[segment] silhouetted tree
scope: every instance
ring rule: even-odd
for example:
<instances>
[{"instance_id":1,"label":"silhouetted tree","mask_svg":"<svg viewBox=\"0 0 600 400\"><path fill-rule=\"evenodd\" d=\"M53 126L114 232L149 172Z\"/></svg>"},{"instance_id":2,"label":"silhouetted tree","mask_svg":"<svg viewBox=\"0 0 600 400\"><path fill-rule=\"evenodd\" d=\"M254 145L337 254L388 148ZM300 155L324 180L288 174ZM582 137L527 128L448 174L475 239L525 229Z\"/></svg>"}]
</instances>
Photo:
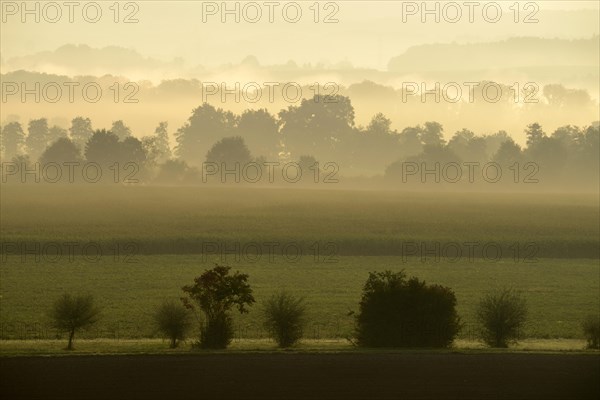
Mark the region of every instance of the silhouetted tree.
<instances>
[{"instance_id":1,"label":"silhouetted tree","mask_svg":"<svg viewBox=\"0 0 600 400\"><path fill-rule=\"evenodd\" d=\"M249 307L255 302L250 285L247 283L248 275L239 273L230 274L230 267L217 265L214 268L206 271L194 280L194 284L181 288L187 296L181 299L187 308L193 308L194 304L198 306L204 315L205 321L201 328L200 346L206 348L226 348L233 336L233 325L229 311L235 306L240 313L247 313Z\"/></svg>"},{"instance_id":2,"label":"silhouetted tree","mask_svg":"<svg viewBox=\"0 0 600 400\"><path fill-rule=\"evenodd\" d=\"M339 144L343 151L352 156L351 161L351 166L371 174L381 173L385 166L394 161L398 158L403 149L399 142L400 136L397 132L391 129L391 120L380 112L373 117L365 129L360 127L350 136L348 136L344 142Z\"/></svg>"},{"instance_id":3,"label":"silhouetted tree","mask_svg":"<svg viewBox=\"0 0 600 400\"><path fill-rule=\"evenodd\" d=\"M85 145L92 136L94 132L92 128L91 121L89 118L77 117L72 120L69 130L71 138L75 144L83 150L85 149Z\"/></svg>"},{"instance_id":4,"label":"silhouetted tree","mask_svg":"<svg viewBox=\"0 0 600 400\"><path fill-rule=\"evenodd\" d=\"M239 119L236 130L237 134L245 140L251 153L261 156L265 156L268 160L273 160L277 159L280 148L281 136L279 132L278 123L277 119L265 109L247 110L243 112Z\"/></svg>"},{"instance_id":5,"label":"silhouetted tree","mask_svg":"<svg viewBox=\"0 0 600 400\"><path fill-rule=\"evenodd\" d=\"M96 162L104 166L111 165L118 161L120 157L120 147L119 138L111 132L103 129L95 131L85 146L85 157L88 162Z\"/></svg>"},{"instance_id":6,"label":"silhouetted tree","mask_svg":"<svg viewBox=\"0 0 600 400\"><path fill-rule=\"evenodd\" d=\"M551 138L556 140L560 142L567 148L574 146L580 139L582 132L577 126L567 125L558 128L552 133Z\"/></svg>"},{"instance_id":7,"label":"silhouetted tree","mask_svg":"<svg viewBox=\"0 0 600 400\"><path fill-rule=\"evenodd\" d=\"M306 323L306 308L303 298L296 297L286 292L281 292L271 296L264 304L263 314L265 328L273 339L277 342L278 346L283 348L293 346L302 338L304 327Z\"/></svg>"},{"instance_id":8,"label":"silhouetted tree","mask_svg":"<svg viewBox=\"0 0 600 400\"><path fill-rule=\"evenodd\" d=\"M154 315L155 322L158 329L162 335L170 340L170 348L176 348L179 341L184 340L191 325L189 310L183 306L180 302L176 302L171 300L166 300L159 306Z\"/></svg>"},{"instance_id":9,"label":"silhouetted tree","mask_svg":"<svg viewBox=\"0 0 600 400\"><path fill-rule=\"evenodd\" d=\"M514 165L515 162L522 162L522 154L521 147L517 144L511 139L509 139L502 143L496 153L493 157L493 161L498 163L503 166L509 166Z\"/></svg>"},{"instance_id":10,"label":"silhouetted tree","mask_svg":"<svg viewBox=\"0 0 600 400\"><path fill-rule=\"evenodd\" d=\"M80 150L69 138L64 137L58 139L49 146L40 157L40 164L46 164L52 162L60 164L67 162L77 162L81 161L81 154Z\"/></svg>"},{"instance_id":11,"label":"silhouetted tree","mask_svg":"<svg viewBox=\"0 0 600 400\"><path fill-rule=\"evenodd\" d=\"M1 143L3 158L7 160L11 160L14 157L22 153L25 142L25 134L20 123L18 122L10 122L3 127L1 133Z\"/></svg>"},{"instance_id":12,"label":"silhouetted tree","mask_svg":"<svg viewBox=\"0 0 600 400\"><path fill-rule=\"evenodd\" d=\"M420 126L415 127L408 127L402 130L398 138L401 153L397 157L401 159L421 153L423 149L423 145L420 138L422 129Z\"/></svg>"},{"instance_id":13,"label":"silhouetted tree","mask_svg":"<svg viewBox=\"0 0 600 400\"><path fill-rule=\"evenodd\" d=\"M528 125L525 130L525 134L527 138L527 148L531 149L541 142L541 141L546 135L543 130L540 124L536 123L531 123L533 124Z\"/></svg>"},{"instance_id":14,"label":"silhouetted tree","mask_svg":"<svg viewBox=\"0 0 600 400\"><path fill-rule=\"evenodd\" d=\"M50 145L52 144L59 139L64 138L68 138L68 134L67 130L58 126L54 125L49 129L48 138L48 144Z\"/></svg>"},{"instance_id":15,"label":"silhouetted tree","mask_svg":"<svg viewBox=\"0 0 600 400\"><path fill-rule=\"evenodd\" d=\"M190 168L184 161L176 159L172 159L166 161L160 165L158 173L155 179L158 182L162 184L180 184L185 181L190 174Z\"/></svg>"},{"instance_id":16,"label":"silhouetted tree","mask_svg":"<svg viewBox=\"0 0 600 400\"><path fill-rule=\"evenodd\" d=\"M585 337L587 341L587 347L593 349L600 349L600 319L597 313L594 315L589 315L584 321L582 325Z\"/></svg>"},{"instance_id":17,"label":"silhouetted tree","mask_svg":"<svg viewBox=\"0 0 600 400\"><path fill-rule=\"evenodd\" d=\"M496 153L500 147L502 143L508 140L512 140L506 131L502 130L497 132L489 135L484 135L483 138L486 143L486 150L489 158L492 158Z\"/></svg>"},{"instance_id":18,"label":"silhouetted tree","mask_svg":"<svg viewBox=\"0 0 600 400\"><path fill-rule=\"evenodd\" d=\"M98 322L100 310L94 305L94 301L92 295L83 295L73 296L69 294L64 294L54 302L51 312L54 327L59 330L67 332L69 336L67 350L73 350L73 341L76 331L86 328Z\"/></svg>"},{"instance_id":19,"label":"silhouetted tree","mask_svg":"<svg viewBox=\"0 0 600 400\"><path fill-rule=\"evenodd\" d=\"M570 148L571 154L569 161L569 166L571 170L570 179L576 178L581 181L587 184L593 184L593 187L598 187L600 168L600 131L597 125L581 129L574 140Z\"/></svg>"},{"instance_id":20,"label":"silhouetted tree","mask_svg":"<svg viewBox=\"0 0 600 400\"><path fill-rule=\"evenodd\" d=\"M525 150L525 155L527 159L539 165L539 176L542 181L547 182L559 182L563 175L564 169L567 164L568 158L568 148L564 141L557 138L543 136Z\"/></svg>"},{"instance_id":21,"label":"silhouetted tree","mask_svg":"<svg viewBox=\"0 0 600 400\"><path fill-rule=\"evenodd\" d=\"M414 277L407 280L404 272L386 272L372 272L364 286L356 328L357 341L360 346L373 347L447 347L452 343L460 328L460 320L456 311L456 299L454 293L449 288L436 285L428 285Z\"/></svg>"},{"instance_id":22,"label":"silhouetted tree","mask_svg":"<svg viewBox=\"0 0 600 400\"><path fill-rule=\"evenodd\" d=\"M463 130L456 132L446 146L464 162L486 162L488 158L486 150L487 148L487 143L485 139L477 136L471 131L463 128Z\"/></svg>"},{"instance_id":23,"label":"silhouetted tree","mask_svg":"<svg viewBox=\"0 0 600 400\"><path fill-rule=\"evenodd\" d=\"M236 137L230 137L224 138L214 144L207 154L206 159L207 162L214 162L220 164L224 163L229 170L237 163L242 167L246 164L252 161L252 156L248 148L245 143L243 138L238 136Z\"/></svg>"},{"instance_id":24,"label":"silhouetted tree","mask_svg":"<svg viewBox=\"0 0 600 400\"><path fill-rule=\"evenodd\" d=\"M202 163L203 159L202 157L213 143L223 138L233 134L237 119L233 113L217 109L208 103L204 103L203 105L193 110L192 114L185 125L178 130L175 135L178 144L175 150L176 155L191 165L198 165Z\"/></svg>"},{"instance_id":25,"label":"silhouetted tree","mask_svg":"<svg viewBox=\"0 0 600 400\"><path fill-rule=\"evenodd\" d=\"M156 148L159 155L157 159L159 163L160 162L164 162L172 157L169 141L168 130L168 123L165 121L159 123L158 127L155 130L154 136L156 139Z\"/></svg>"},{"instance_id":26,"label":"silhouetted tree","mask_svg":"<svg viewBox=\"0 0 600 400\"><path fill-rule=\"evenodd\" d=\"M32 160L37 160L42 153L46 148L48 144L48 135L49 131L46 117L41 119L31 120L28 127L28 135L26 139L26 145L28 154Z\"/></svg>"},{"instance_id":27,"label":"silhouetted tree","mask_svg":"<svg viewBox=\"0 0 600 400\"><path fill-rule=\"evenodd\" d=\"M426 122L424 128L421 132L420 136L421 142L425 145L442 146L446 143L443 137L443 128L441 124L437 122L433 121L434 122Z\"/></svg>"},{"instance_id":28,"label":"silhouetted tree","mask_svg":"<svg viewBox=\"0 0 600 400\"><path fill-rule=\"evenodd\" d=\"M146 154L141 141L135 137L129 136L124 139L120 144L119 155L119 162L123 165L129 163L133 163L137 165L140 169L143 168L144 164L146 160Z\"/></svg>"},{"instance_id":29,"label":"silhouetted tree","mask_svg":"<svg viewBox=\"0 0 600 400\"><path fill-rule=\"evenodd\" d=\"M392 121L383 114L379 113L372 118L369 124L366 128L367 134L372 135L387 135L391 134L391 125Z\"/></svg>"},{"instance_id":30,"label":"silhouetted tree","mask_svg":"<svg viewBox=\"0 0 600 400\"><path fill-rule=\"evenodd\" d=\"M127 138L131 136L131 132L130 128L126 126L122 120L117 120L112 123L112 126L110 131L118 137L120 141L124 141Z\"/></svg>"},{"instance_id":31,"label":"silhouetted tree","mask_svg":"<svg viewBox=\"0 0 600 400\"><path fill-rule=\"evenodd\" d=\"M527 308L525 299L518 293L508 288L485 295L479 304L477 311L477 318L482 327L482 338L485 343L493 347L508 347L509 341L517 339L520 331L525 323L527 314Z\"/></svg>"},{"instance_id":32,"label":"silhouetted tree","mask_svg":"<svg viewBox=\"0 0 600 400\"><path fill-rule=\"evenodd\" d=\"M336 145L350 137L353 131L355 113L349 98L342 96L325 96L317 95L312 99L302 99L300 106L289 106L287 110L280 111L279 116L281 131L286 148L294 157L303 154L312 154L319 159L330 160L342 155L337 151L340 146Z\"/></svg>"},{"instance_id":33,"label":"silhouetted tree","mask_svg":"<svg viewBox=\"0 0 600 400\"><path fill-rule=\"evenodd\" d=\"M424 145L421 153L415 156L406 158L406 161L415 162L420 164L425 163L427 168L432 169L435 163L445 164L453 162L456 163L460 163L461 160L458 157L449 147L437 144L433 144L429 145Z\"/></svg>"}]
</instances>

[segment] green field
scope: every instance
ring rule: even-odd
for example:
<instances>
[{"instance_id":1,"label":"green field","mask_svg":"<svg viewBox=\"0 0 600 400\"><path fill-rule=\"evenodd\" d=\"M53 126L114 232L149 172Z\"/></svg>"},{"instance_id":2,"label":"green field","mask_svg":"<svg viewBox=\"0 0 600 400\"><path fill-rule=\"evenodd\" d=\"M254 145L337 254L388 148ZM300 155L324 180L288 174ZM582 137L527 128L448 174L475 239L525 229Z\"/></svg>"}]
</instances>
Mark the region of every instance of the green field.
<instances>
[{"instance_id":1,"label":"green field","mask_svg":"<svg viewBox=\"0 0 600 400\"><path fill-rule=\"evenodd\" d=\"M167 254L200 253L204 241L235 242L297 242L307 249L316 241L337 243L338 255L368 255L377 256L402 254L402 243L408 241L432 243L464 242L497 243L508 253L512 245L535 242L537 249L535 256L549 258L599 258L600 214L597 195L477 193L425 193L365 191L218 187L121 187L94 185L18 185L4 187L0 194L2 217L2 241L33 245L47 242L92 241L109 244L134 242L142 254Z\"/></svg>"},{"instance_id":2,"label":"green field","mask_svg":"<svg viewBox=\"0 0 600 400\"><path fill-rule=\"evenodd\" d=\"M445 262L422 264L417 259L403 263L399 257L341 257L338 263L326 264L315 263L310 260L291 264L281 260L271 263L240 264L230 263L232 267L248 274L258 302L274 291L284 288L306 297L310 310L310 325L306 335L311 338L344 337L351 333L353 319L346 314L351 310L356 311L362 286L370 270L396 270L405 269L407 273L418 276L426 281L450 286L456 292L459 312L467 326L463 334L468 335L473 323L473 308L480 296L495 287L512 286L524 292L530 307L530 321L523 335L533 337L555 337L574 338L582 336L580 324L584 317L597 309L599 299L598 290L600 282L597 260L547 260L534 264L515 264L511 262L487 263L481 260L460 265ZM206 268L210 268L212 264L198 256L159 255L138 257L138 263L116 263L110 258L93 263L78 259L71 263L59 264L21 264L20 258L10 257L2 268L2 323L12 323L18 329L17 321L44 324L51 301L65 291L93 293L104 309L102 322L89 335L104 337L151 337L153 333L151 313L164 297L181 297L181 286L188 284ZM260 337L264 334L260 324L260 305L256 305L249 314L237 319L238 335L245 337ZM20 331L9 332L5 326L4 336L17 338ZM34 336L35 329L28 336Z\"/></svg>"},{"instance_id":3,"label":"green field","mask_svg":"<svg viewBox=\"0 0 600 400\"><path fill-rule=\"evenodd\" d=\"M474 335L474 308L479 298L490 289L511 286L524 292L529 304L529 322L522 336L541 338L582 338L581 321L588 314L597 312L600 298L598 195L533 194L427 193L231 188L185 188L74 186L2 186L1 203L2 264L0 268L0 320L3 338L48 338L55 334L47 326L47 312L52 300L65 291L93 293L103 308L103 319L87 337L124 338L153 337L152 310L165 297L180 298L180 288L218 261L248 274L258 302L282 287L306 297L310 310L310 323L306 333L309 339L344 337L352 333L353 318L347 313L357 311L361 288L370 271L405 269L409 275L454 288L458 301L458 310L465 324L463 338ZM446 245L450 243L496 243L503 252L499 260L464 256L454 262L428 255L424 263L418 256L404 257L402 243L409 242ZM222 244L226 249L275 242L281 247L292 242L303 254L295 263L276 250L271 254L227 254L225 261L214 255L200 255L207 241ZM260 338L264 335L260 320L260 303L247 315L235 318L238 337ZM20 253L23 248L34 251L64 246L71 241L77 244L74 256ZM82 257L81 248L90 242L102 249L102 258ZM515 258L514 245L536 244L535 255L521 252ZM332 248L319 247L317 255L314 243L336 245Z\"/></svg>"}]
</instances>

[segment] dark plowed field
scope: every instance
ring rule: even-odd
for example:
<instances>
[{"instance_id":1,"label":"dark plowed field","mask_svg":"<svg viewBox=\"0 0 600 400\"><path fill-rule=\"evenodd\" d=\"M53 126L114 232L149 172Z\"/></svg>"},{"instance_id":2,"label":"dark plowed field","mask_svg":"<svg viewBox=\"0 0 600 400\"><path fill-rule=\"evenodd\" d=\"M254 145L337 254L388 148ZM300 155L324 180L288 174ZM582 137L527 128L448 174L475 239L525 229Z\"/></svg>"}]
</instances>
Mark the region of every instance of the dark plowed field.
<instances>
[{"instance_id":1,"label":"dark plowed field","mask_svg":"<svg viewBox=\"0 0 600 400\"><path fill-rule=\"evenodd\" d=\"M254 398L259 399L363 399L367 398L410 399L600 399L600 357L591 355L512 354L349 353L345 354L210 354L174 356L85 356L0 358L1 381L0 399L16 399L222 399Z\"/></svg>"}]
</instances>

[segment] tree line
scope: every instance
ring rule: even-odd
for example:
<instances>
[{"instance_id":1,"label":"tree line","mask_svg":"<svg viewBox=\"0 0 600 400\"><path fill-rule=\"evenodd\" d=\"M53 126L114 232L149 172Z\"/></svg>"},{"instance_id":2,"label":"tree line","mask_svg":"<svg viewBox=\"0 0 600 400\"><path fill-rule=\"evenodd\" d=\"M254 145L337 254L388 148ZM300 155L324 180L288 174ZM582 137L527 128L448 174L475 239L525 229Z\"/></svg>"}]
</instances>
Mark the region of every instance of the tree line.
<instances>
[{"instance_id":1,"label":"tree line","mask_svg":"<svg viewBox=\"0 0 600 400\"><path fill-rule=\"evenodd\" d=\"M137 138L122 120L115 121L109 129L94 129L89 118L77 117L72 120L69 129L49 125L46 118L30 120L26 131L19 122L9 122L2 127L1 145L3 161L34 163L95 162L102 165L134 163L139 170L138 181L166 183L198 182L203 164L207 162L242 165L275 161L301 162L308 167L315 163L336 162L342 176L383 176L394 179L400 176L403 163L449 164L487 163L492 162L508 168L516 164L534 163L547 183L578 182L585 184L598 181L600 134L598 121L584 127L566 125L548 133L535 121L525 128L526 146L520 147L505 130L480 136L466 128L454 133L449 140L445 139L443 124L433 121L399 130L392 129L392 121L381 113L375 115L367 126L356 125L354 108L349 97L316 95L273 115L265 109L247 110L238 115L206 103L194 109L187 121L172 134L176 146L172 147L167 122L160 122L152 134Z\"/></svg>"}]
</instances>

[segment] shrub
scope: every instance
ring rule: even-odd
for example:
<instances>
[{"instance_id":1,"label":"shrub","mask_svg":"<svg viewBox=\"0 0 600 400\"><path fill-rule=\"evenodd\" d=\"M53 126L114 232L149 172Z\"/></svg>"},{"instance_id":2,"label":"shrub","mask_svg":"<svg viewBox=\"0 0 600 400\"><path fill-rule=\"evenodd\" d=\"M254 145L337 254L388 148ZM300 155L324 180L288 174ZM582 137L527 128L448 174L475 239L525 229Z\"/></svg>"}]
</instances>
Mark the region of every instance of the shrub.
<instances>
[{"instance_id":1,"label":"shrub","mask_svg":"<svg viewBox=\"0 0 600 400\"><path fill-rule=\"evenodd\" d=\"M278 346L283 348L292 346L300 340L302 336L305 323L306 309L303 299L295 297L285 292L272 295L265 303L264 306L264 326L272 338L277 342Z\"/></svg>"},{"instance_id":2,"label":"shrub","mask_svg":"<svg viewBox=\"0 0 600 400\"><path fill-rule=\"evenodd\" d=\"M492 347L504 348L508 346L509 341L516 341L519 331L523 326L526 320L527 312L526 300L518 293L510 289L505 289L486 295L480 302L477 311L477 318L482 327L481 336L485 343Z\"/></svg>"},{"instance_id":3,"label":"shrub","mask_svg":"<svg viewBox=\"0 0 600 400\"><path fill-rule=\"evenodd\" d=\"M182 298L183 304L188 308L193 309L195 303L204 314L205 320L201 327L200 348L226 348L233 337L233 325L229 312L235 305L240 313L248 313L247 307L255 302L250 285L247 283L248 275L237 272L231 275L229 267L216 264L214 268L206 271L194 280L194 285L186 286L181 288L188 297Z\"/></svg>"},{"instance_id":4,"label":"shrub","mask_svg":"<svg viewBox=\"0 0 600 400\"><path fill-rule=\"evenodd\" d=\"M224 349L230 344L234 334L233 323L231 317L224 313L219 313L212 318L205 320L200 329L200 338L199 347L209 349Z\"/></svg>"},{"instance_id":5,"label":"shrub","mask_svg":"<svg viewBox=\"0 0 600 400\"><path fill-rule=\"evenodd\" d=\"M51 312L51 317L53 321L53 326L59 330L67 332L69 336L67 350L72 350L74 337L77 330L89 327L96 323L99 318L99 309L94 305L94 301L92 295L82 295L74 296L65 293L54 302Z\"/></svg>"},{"instance_id":6,"label":"shrub","mask_svg":"<svg viewBox=\"0 0 600 400\"><path fill-rule=\"evenodd\" d=\"M176 348L178 345L178 341L184 340L187 332L190 327L190 318L189 311L180 303L170 300L165 300L156 311L154 318L158 329L162 334L162 335L170 340L170 348Z\"/></svg>"},{"instance_id":7,"label":"shrub","mask_svg":"<svg viewBox=\"0 0 600 400\"><path fill-rule=\"evenodd\" d=\"M436 285L426 285L424 281L420 281L415 277L407 280L404 272L394 273L387 271L370 273L367 281L364 287L357 322L356 334L358 345L369 347L445 347L449 346L460 329L460 320L456 312L456 299L454 293L448 288Z\"/></svg>"},{"instance_id":8,"label":"shrub","mask_svg":"<svg viewBox=\"0 0 600 400\"><path fill-rule=\"evenodd\" d=\"M587 347L593 349L600 349L600 319L598 315L589 315L584 321L582 325L587 342Z\"/></svg>"}]
</instances>

